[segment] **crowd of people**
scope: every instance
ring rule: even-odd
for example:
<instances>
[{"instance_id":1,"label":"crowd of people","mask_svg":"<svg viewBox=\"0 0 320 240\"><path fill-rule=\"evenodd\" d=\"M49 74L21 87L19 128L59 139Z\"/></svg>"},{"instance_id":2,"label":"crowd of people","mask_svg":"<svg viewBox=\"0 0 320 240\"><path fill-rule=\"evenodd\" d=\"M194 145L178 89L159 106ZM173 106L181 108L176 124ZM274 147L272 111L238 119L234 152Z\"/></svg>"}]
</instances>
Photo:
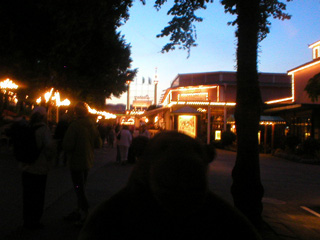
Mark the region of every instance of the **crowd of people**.
<instances>
[{"instance_id":1,"label":"crowd of people","mask_svg":"<svg viewBox=\"0 0 320 240\"><path fill-rule=\"evenodd\" d=\"M77 203L74 210L64 219L70 220L74 220L76 224L82 225L88 214L89 204L85 193L85 189L88 173L93 166L94 154L94 149L100 148L102 144L100 135L95 122L90 115L88 110L88 105L84 102L79 102L71 113L63 115L54 130L50 128L47 119L47 108L40 106L34 108L29 118L23 117L14 121L6 133L12 141L13 153L19 164L22 176L23 203L23 226L28 229L34 230L43 228L41 221L44 207L47 176L51 168L62 163L64 166L68 166L73 186L77 199ZM29 154L30 148L36 154ZM27 146L28 151L21 146ZM35 146L32 144L34 138Z\"/></svg>"},{"instance_id":2,"label":"crowd of people","mask_svg":"<svg viewBox=\"0 0 320 240\"><path fill-rule=\"evenodd\" d=\"M253 226L240 212L218 197L208 189L207 175L208 165L215 158L215 151L212 147L181 133L170 131L163 131L151 137L146 125L142 125L137 131L125 125L106 126L98 125L90 116L87 103L80 102L75 106L73 116L62 116L53 134L46 122L47 113L45 107L38 107L33 110L28 124L32 126L39 126L34 130L36 143L40 153L33 162L21 162L23 195L23 217L24 227L33 230L44 228L41 219L43 212L47 174L53 164L67 164L77 201L73 210L64 219L73 222L82 228L78 239L102 239L107 235L109 239L124 239L128 238L151 239L183 239L187 238L200 239L227 239L242 238L255 240L260 238ZM94 150L103 147L111 148L115 147L117 152L115 161L122 165L129 163L135 163L133 170L126 186L113 196L100 204L93 212L89 212L89 203L85 191L89 171L93 167L94 159ZM124 225L127 230L122 232Z\"/></svg>"},{"instance_id":3,"label":"crowd of people","mask_svg":"<svg viewBox=\"0 0 320 240\"><path fill-rule=\"evenodd\" d=\"M94 155L94 150L98 148L116 148L117 152L115 162L123 165L129 162L133 164L150 138L150 134L145 125L136 131L125 126L106 124L102 122L96 123L91 114L89 114L88 105L84 102L79 102L71 112L66 113L61 116L58 122L54 128L47 122L47 109L44 107L35 107L29 116L25 116L15 119L5 133L8 137L12 146L14 154L18 153L22 156L23 160L18 160L22 176L23 203L23 224L25 228L32 229L44 228L41 222L45 199L45 192L47 177L48 173L52 167L64 166L69 168L71 178L73 186L77 199L77 203L74 209L63 219L73 221L78 225L82 225L88 214L89 205L85 190L88 174L93 165ZM29 126L34 129L34 133L37 150L39 153L35 160L28 160L29 155L22 153L21 144L28 145L25 143L16 144L21 140L21 132L26 130L21 126Z\"/></svg>"},{"instance_id":4,"label":"crowd of people","mask_svg":"<svg viewBox=\"0 0 320 240\"><path fill-rule=\"evenodd\" d=\"M117 152L115 161L123 166L127 163L134 163L138 153L139 155L139 148L143 147L146 142L150 139L151 135L149 131L147 125L143 124L138 128L133 126L123 125L115 124L117 125L105 124L102 122L98 124L98 128L102 141L102 145L105 147L116 148Z\"/></svg>"}]
</instances>

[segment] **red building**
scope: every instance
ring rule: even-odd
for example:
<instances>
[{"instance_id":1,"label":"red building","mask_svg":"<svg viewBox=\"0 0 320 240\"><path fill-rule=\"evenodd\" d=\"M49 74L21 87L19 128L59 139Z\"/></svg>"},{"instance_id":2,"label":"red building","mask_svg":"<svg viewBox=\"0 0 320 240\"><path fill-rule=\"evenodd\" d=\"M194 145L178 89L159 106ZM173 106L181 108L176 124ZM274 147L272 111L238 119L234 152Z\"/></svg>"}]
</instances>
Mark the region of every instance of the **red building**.
<instances>
[{"instance_id":1,"label":"red building","mask_svg":"<svg viewBox=\"0 0 320 240\"><path fill-rule=\"evenodd\" d=\"M287 131L292 135L297 137L300 141L304 141L309 137L316 139L320 139L320 100L312 102L305 90L306 85L311 78L320 73L320 40L308 46L312 49L312 61L303 64L288 71L288 74L291 78L291 86L290 103L284 101L282 102L275 102L269 105L265 112L266 114L270 114L280 116L285 119L288 125Z\"/></svg>"}]
</instances>

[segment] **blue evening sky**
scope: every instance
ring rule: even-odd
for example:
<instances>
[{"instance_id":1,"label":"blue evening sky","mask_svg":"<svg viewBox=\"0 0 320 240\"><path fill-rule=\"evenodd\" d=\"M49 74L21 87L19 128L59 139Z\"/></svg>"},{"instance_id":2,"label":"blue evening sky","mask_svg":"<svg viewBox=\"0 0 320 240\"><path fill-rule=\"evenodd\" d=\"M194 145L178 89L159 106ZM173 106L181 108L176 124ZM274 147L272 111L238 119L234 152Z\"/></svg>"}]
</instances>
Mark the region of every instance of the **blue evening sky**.
<instances>
[{"instance_id":1,"label":"blue evening sky","mask_svg":"<svg viewBox=\"0 0 320 240\"><path fill-rule=\"evenodd\" d=\"M149 95L152 100L154 96L154 86L148 84L148 78L154 79L157 70L158 82L158 99L164 89L169 88L172 81L178 74L187 73L222 71L235 71L236 61L235 53L236 49L235 27L227 26L228 22L236 17L225 13L223 7L218 0L208 6L207 10L198 11L198 16L203 18L203 22L196 24L197 32L197 42L198 46L191 49L191 54L189 59L187 51L177 50L162 54L159 50L170 40L166 38L155 38L172 18L166 14L173 1L169 0L158 13L153 6L154 1L148 1L144 6L137 0L130 10L130 18L125 25L119 29L131 47L132 68L138 68L138 74L130 88L131 104L133 96L142 96ZM287 4L287 12L292 15L291 20L282 21L270 19L272 23L269 35L259 45L258 72L288 73L286 71L312 60L312 53L308 46L320 39L320 0L294 0ZM126 92L120 100L112 99L112 103L121 102L126 104ZM141 84L144 76L145 83Z\"/></svg>"}]
</instances>

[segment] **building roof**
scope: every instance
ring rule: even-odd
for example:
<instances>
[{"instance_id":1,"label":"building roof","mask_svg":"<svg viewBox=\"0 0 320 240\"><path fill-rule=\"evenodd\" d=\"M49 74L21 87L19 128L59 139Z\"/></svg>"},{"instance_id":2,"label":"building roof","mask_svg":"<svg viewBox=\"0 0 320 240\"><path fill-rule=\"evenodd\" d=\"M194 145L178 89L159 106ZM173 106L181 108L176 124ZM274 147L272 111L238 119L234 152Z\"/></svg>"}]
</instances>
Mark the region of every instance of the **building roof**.
<instances>
[{"instance_id":1,"label":"building roof","mask_svg":"<svg viewBox=\"0 0 320 240\"><path fill-rule=\"evenodd\" d=\"M309 48L312 48L316 46L320 45L320 40L316 42L309 45Z\"/></svg>"},{"instance_id":2,"label":"building roof","mask_svg":"<svg viewBox=\"0 0 320 240\"><path fill-rule=\"evenodd\" d=\"M222 86L236 86L237 82L236 76L236 72L226 71L219 71L215 72L192 73L182 74L178 74L173 81L170 88L166 89L164 93L161 97L161 103L165 102L168 96L171 91L177 91L177 90L195 87L205 89L203 88ZM291 78L285 73L259 73L259 79L260 87L281 87L279 88L290 87L291 89Z\"/></svg>"},{"instance_id":3,"label":"building roof","mask_svg":"<svg viewBox=\"0 0 320 240\"><path fill-rule=\"evenodd\" d=\"M261 115L260 118L260 122L285 122L285 120L279 116L273 116ZM235 120L234 115L230 115L227 119L228 122L234 122Z\"/></svg>"},{"instance_id":4,"label":"building roof","mask_svg":"<svg viewBox=\"0 0 320 240\"><path fill-rule=\"evenodd\" d=\"M175 88L189 86L203 85L220 84L236 85L236 72L228 71L218 71L216 72L189 73L183 74L178 74L172 82L170 89ZM268 85L273 84L273 85L278 84L285 84L290 83L290 79L288 78L286 73L269 73L261 72L258 74L260 85L264 84Z\"/></svg>"},{"instance_id":5,"label":"building roof","mask_svg":"<svg viewBox=\"0 0 320 240\"><path fill-rule=\"evenodd\" d=\"M288 71L288 75L291 75L296 72L301 70L305 69L314 65L320 64L320 59L315 59L315 60L308 62L292 69Z\"/></svg>"}]
</instances>

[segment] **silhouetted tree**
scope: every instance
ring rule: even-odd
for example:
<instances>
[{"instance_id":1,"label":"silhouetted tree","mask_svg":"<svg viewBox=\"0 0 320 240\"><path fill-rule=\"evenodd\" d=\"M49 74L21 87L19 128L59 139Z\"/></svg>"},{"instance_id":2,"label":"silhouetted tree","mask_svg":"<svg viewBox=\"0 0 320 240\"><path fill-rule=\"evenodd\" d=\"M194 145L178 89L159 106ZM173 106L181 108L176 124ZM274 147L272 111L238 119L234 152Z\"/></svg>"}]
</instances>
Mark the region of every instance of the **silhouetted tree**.
<instances>
[{"instance_id":1,"label":"silhouetted tree","mask_svg":"<svg viewBox=\"0 0 320 240\"><path fill-rule=\"evenodd\" d=\"M88 1L84 0L49 0L45 1L37 0L13 0L2 2L0 10L0 28L2 35L0 39L0 78L9 77L25 84L30 94L32 89L36 91L40 89L43 90L47 87L55 87L69 94L73 97L97 104L104 104L104 99L112 93L117 97L126 90L126 81L134 78L136 70L130 68L131 61L130 56L130 45L126 43L124 37L116 30L129 18L128 11L132 1L126 0L115 0L111 1L101 0Z\"/></svg>"},{"instance_id":2,"label":"silhouetted tree","mask_svg":"<svg viewBox=\"0 0 320 240\"><path fill-rule=\"evenodd\" d=\"M308 95L312 102L318 101L318 97L320 96L320 73L318 73L310 79L309 80L304 90L307 91Z\"/></svg>"},{"instance_id":3,"label":"silhouetted tree","mask_svg":"<svg viewBox=\"0 0 320 240\"><path fill-rule=\"evenodd\" d=\"M222 0L221 2L227 12L237 16L236 20L228 24L237 25L236 36L238 40L237 49L237 91L235 115L238 143L236 163L232 173L233 179L233 184L231 190L233 197L235 206L241 210L256 226L260 226L261 222L263 188L260 177L259 153L258 148L258 140L257 136L262 103L258 80L257 65L257 56L258 42L265 38L269 31L270 22L267 20L271 16L282 20L291 18L289 15L283 12L286 8L285 4L277 0ZM181 49L186 49L190 54L190 49L196 45L196 30L194 22L201 22L203 19L195 15L195 11L199 9L206 9L206 4L214 2L212 0L183 0L179 1L175 1L172 7L167 14L174 16L167 27L164 28L158 37L170 36L170 42L163 47L162 52L173 50L177 47ZM158 10L167 0L155 0L155 6ZM288 2L292 0L285 0Z\"/></svg>"}]
</instances>

